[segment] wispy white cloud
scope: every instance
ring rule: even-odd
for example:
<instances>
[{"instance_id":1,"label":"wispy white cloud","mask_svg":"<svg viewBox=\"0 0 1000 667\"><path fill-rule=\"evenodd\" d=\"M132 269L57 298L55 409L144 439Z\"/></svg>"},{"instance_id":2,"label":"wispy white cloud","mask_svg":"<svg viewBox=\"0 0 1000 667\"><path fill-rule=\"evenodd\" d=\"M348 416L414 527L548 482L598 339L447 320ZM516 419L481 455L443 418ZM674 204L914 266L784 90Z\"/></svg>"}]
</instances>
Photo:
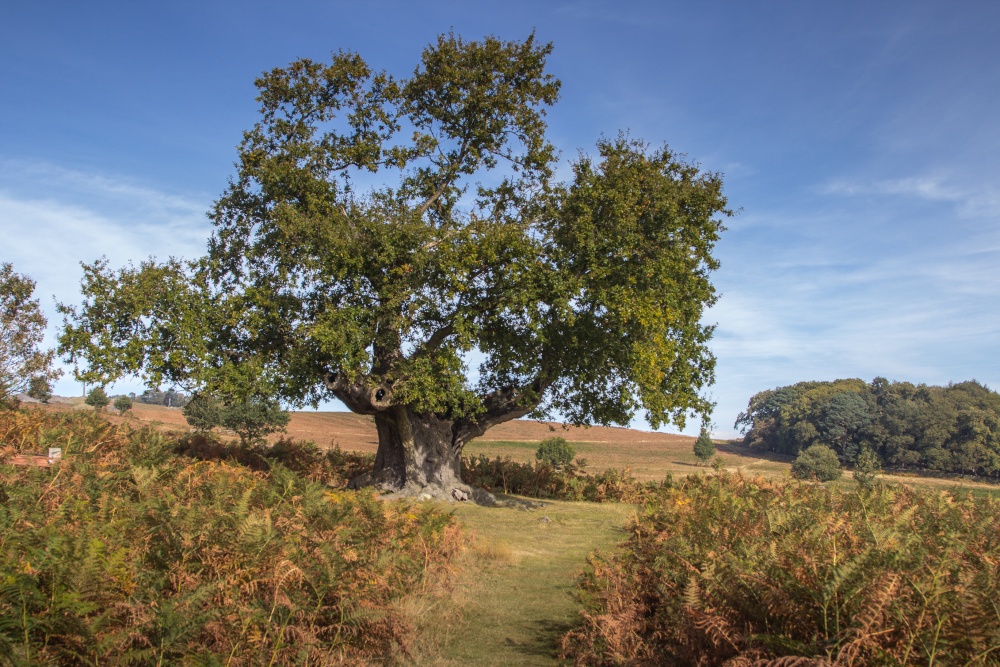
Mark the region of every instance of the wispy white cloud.
<instances>
[{"instance_id":1,"label":"wispy white cloud","mask_svg":"<svg viewBox=\"0 0 1000 667\"><path fill-rule=\"evenodd\" d=\"M936 202L953 204L958 214L964 217L990 217L995 219L1000 217L1000 186L994 181L978 184L967 175L961 177L933 174L886 179L868 182L845 180L835 180L820 186L819 191L824 194L850 197L865 196L888 196L930 202Z\"/></svg>"},{"instance_id":2,"label":"wispy white cloud","mask_svg":"<svg viewBox=\"0 0 1000 667\"><path fill-rule=\"evenodd\" d=\"M209 202L166 192L125 177L83 173L42 163L29 163L0 160L0 231L4 239L0 249L0 261L12 263L17 272L28 275L37 283L36 292L50 324L46 345L54 345L59 322L54 309L55 302L74 303L78 301L82 271L80 264L106 255L114 267L156 256L194 257L203 254L210 227L205 215ZM56 391L75 392L72 381L64 377Z\"/></svg>"},{"instance_id":3,"label":"wispy white cloud","mask_svg":"<svg viewBox=\"0 0 1000 667\"><path fill-rule=\"evenodd\" d=\"M991 187L938 176L873 180L832 180L798 201L785 202L784 209L756 210L751 217L736 219L720 246L723 264L716 281L723 296L705 319L719 323L713 347L718 359L716 421L720 435L731 435L731 423L755 392L804 380L831 380L840 377L859 377L869 380L878 375L895 379L936 384L975 378L995 387L1000 381L1000 309L995 308L1000 291L1000 219L988 203L997 196Z\"/></svg>"},{"instance_id":4,"label":"wispy white cloud","mask_svg":"<svg viewBox=\"0 0 1000 667\"><path fill-rule=\"evenodd\" d=\"M15 182L23 185L30 184L37 188L41 184L48 190L64 193L70 191L117 199L120 202L130 202L141 205L152 211L170 212L175 215L205 216L206 203L183 196L164 192L149 186L137 183L124 176L110 176L105 174L89 173L68 169L50 163L8 159L0 159L0 177L5 182Z\"/></svg>"}]
</instances>

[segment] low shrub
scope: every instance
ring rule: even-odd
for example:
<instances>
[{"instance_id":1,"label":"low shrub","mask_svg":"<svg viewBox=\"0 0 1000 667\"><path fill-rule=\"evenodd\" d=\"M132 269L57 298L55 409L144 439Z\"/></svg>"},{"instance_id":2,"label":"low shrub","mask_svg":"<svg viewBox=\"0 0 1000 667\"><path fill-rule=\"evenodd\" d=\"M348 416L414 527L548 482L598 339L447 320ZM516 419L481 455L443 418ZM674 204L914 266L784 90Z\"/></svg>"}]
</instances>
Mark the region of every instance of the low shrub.
<instances>
[{"instance_id":1,"label":"low shrub","mask_svg":"<svg viewBox=\"0 0 1000 667\"><path fill-rule=\"evenodd\" d=\"M290 414L281 408L280 404L274 400L257 397L241 400L223 401L207 393L193 395L183 408L183 413L187 422L197 431L208 432L219 425L238 434L242 445L262 444L269 434L284 430L290 419Z\"/></svg>"},{"instance_id":2,"label":"low shrub","mask_svg":"<svg viewBox=\"0 0 1000 667\"><path fill-rule=\"evenodd\" d=\"M181 410L188 424L198 432L207 433L222 423L222 403L210 394L200 393L192 396Z\"/></svg>"},{"instance_id":3,"label":"low shrub","mask_svg":"<svg viewBox=\"0 0 1000 667\"><path fill-rule=\"evenodd\" d=\"M854 463L853 473L853 477L857 484L863 488L870 489L874 487L878 482L878 478L882 471L881 464L877 454L869 447L864 446Z\"/></svg>"},{"instance_id":4,"label":"low shrub","mask_svg":"<svg viewBox=\"0 0 1000 667\"><path fill-rule=\"evenodd\" d=\"M726 474L692 476L658 492L629 528L630 536L614 556L593 555L577 592L583 608L580 624L562 638L563 657L578 665L828 665L874 665L945 664L996 664L1000 641L1000 570L1000 538L994 528L1000 523L1000 501L882 486L850 493L809 485Z\"/></svg>"},{"instance_id":5,"label":"low shrub","mask_svg":"<svg viewBox=\"0 0 1000 667\"><path fill-rule=\"evenodd\" d=\"M574 501L615 502L636 503L663 486L671 484L670 478L661 483L637 481L628 469L609 469L599 473L585 473L579 465L569 464L558 469L544 462L522 463L514 461L508 456L491 459L483 454L469 458L463 458L462 473L464 482L490 491L538 498Z\"/></svg>"},{"instance_id":6,"label":"low shrub","mask_svg":"<svg viewBox=\"0 0 1000 667\"><path fill-rule=\"evenodd\" d=\"M29 382L28 389L26 393L29 397L33 398L43 403L48 403L52 396L52 388L49 379L45 377L32 377Z\"/></svg>"},{"instance_id":7,"label":"low shrub","mask_svg":"<svg viewBox=\"0 0 1000 667\"><path fill-rule=\"evenodd\" d=\"M541 442L535 456L536 460L558 469L570 465L573 461L575 457L575 450L564 437L552 437L546 439Z\"/></svg>"},{"instance_id":8,"label":"low shrub","mask_svg":"<svg viewBox=\"0 0 1000 667\"><path fill-rule=\"evenodd\" d=\"M114 399L113 405L120 415L124 415L133 408L133 401L129 396L121 395Z\"/></svg>"},{"instance_id":9,"label":"low shrub","mask_svg":"<svg viewBox=\"0 0 1000 667\"><path fill-rule=\"evenodd\" d=\"M283 438L271 445L262 444L245 444L234 441L223 441L211 434L196 432L179 436L175 451L179 454L200 460L231 461L258 471L268 471L274 464L279 464L314 482L320 482L331 488L345 488L351 479L371 470L374 464L374 455L355 452L344 452L339 447L323 451L312 442Z\"/></svg>"},{"instance_id":10,"label":"low shrub","mask_svg":"<svg viewBox=\"0 0 1000 667\"><path fill-rule=\"evenodd\" d=\"M267 449L231 448L206 438L180 443L149 428L115 425L93 413L50 414L34 410L0 413L0 664L202 664L206 665L363 664L406 649L413 632L395 602L432 570L446 566L458 547L457 523L433 507L379 502L372 493L332 489L308 479L340 461L309 446L285 441ZM2 464L13 454L43 451L49 446L63 447L63 460L55 468L24 468Z\"/></svg>"},{"instance_id":11,"label":"low shrub","mask_svg":"<svg viewBox=\"0 0 1000 667\"><path fill-rule=\"evenodd\" d=\"M790 471L792 476L804 480L814 479L823 482L832 481L840 478L842 474L839 460L835 451L826 445L816 444L801 451L793 462Z\"/></svg>"}]
</instances>

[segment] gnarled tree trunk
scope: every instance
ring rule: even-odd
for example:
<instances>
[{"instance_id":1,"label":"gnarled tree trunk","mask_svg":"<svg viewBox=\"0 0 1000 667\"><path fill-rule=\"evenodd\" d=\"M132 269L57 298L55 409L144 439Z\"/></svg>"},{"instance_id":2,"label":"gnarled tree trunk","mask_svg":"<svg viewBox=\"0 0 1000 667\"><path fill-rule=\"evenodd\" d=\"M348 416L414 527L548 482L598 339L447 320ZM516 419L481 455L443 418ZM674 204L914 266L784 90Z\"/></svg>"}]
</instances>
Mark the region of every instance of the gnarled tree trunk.
<instances>
[{"instance_id":1,"label":"gnarled tree trunk","mask_svg":"<svg viewBox=\"0 0 1000 667\"><path fill-rule=\"evenodd\" d=\"M405 496L417 496L424 494L441 499L468 500L471 496L471 489L461 481L461 453L465 442L454 440L454 422L431 415L419 415L406 406L394 406L388 410L376 413L374 417L379 439L374 469L369 479L354 482L368 482Z\"/></svg>"},{"instance_id":2,"label":"gnarled tree trunk","mask_svg":"<svg viewBox=\"0 0 1000 667\"><path fill-rule=\"evenodd\" d=\"M484 413L474 418L450 419L432 414L418 413L409 406L393 402L391 386L383 385L372 386L362 381L350 383L342 376L332 373L325 378L328 388L354 412L373 415L378 433L379 443L373 471L351 481L351 487L375 486L399 496L427 497L445 500L468 500L473 498L473 490L461 481L461 455L465 444L494 425L526 415L535 407L541 388L535 384L525 390L512 388L496 391L483 398Z\"/></svg>"}]
</instances>

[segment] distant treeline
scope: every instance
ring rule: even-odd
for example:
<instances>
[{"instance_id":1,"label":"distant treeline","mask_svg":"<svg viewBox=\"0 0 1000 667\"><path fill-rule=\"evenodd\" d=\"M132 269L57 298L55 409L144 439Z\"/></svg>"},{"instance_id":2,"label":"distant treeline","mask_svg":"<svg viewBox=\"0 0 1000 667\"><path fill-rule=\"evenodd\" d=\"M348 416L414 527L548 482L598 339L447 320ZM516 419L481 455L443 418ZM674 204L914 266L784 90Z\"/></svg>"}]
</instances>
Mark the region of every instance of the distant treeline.
<instances>
[{"instance_id":1,"label":"distant treeline","mask_svg":"<svg viewBox=\"0 0 1000 667\"><path fill-rule=\"evenodd\" d=\"M184 407L192 398L188 395L171 389L164 392L157 389L147 389L140 395L131 394L132 398L140 403L156 405L164 405L170 407Z\"/></svg>"},{"instance_id":2,"label":"distant treeline","mask_svg":"<svg viewBox=\"0 0 1000 667\"><path fill-rule=\"evenodd\" d=\"M762 450L792 455L813 444L826 444L836 451L842 463L852 464L863 447L870 447L888 468L917 469L994 477L1000 477L1000 395L974 380L941 387L889 381L884 378L877 378L868 384L859 379L838 380L833 382L804 382L758 393L751 398L747 411L739 415L735 425L745 433L744 444Z\"/></svg>"}]
</instances>

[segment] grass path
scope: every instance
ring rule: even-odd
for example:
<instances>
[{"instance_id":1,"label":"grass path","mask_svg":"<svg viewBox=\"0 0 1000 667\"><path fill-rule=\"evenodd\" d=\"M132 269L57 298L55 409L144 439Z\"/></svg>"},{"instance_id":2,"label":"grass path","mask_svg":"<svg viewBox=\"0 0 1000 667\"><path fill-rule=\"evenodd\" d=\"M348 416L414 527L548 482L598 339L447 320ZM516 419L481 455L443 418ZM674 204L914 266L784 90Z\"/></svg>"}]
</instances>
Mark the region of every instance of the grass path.
<instances>
[{"instance_id":1,"label":"grass path","mask_svg":"<svg viewBox=\"0 0 1000 667\"><path fill-rule=\"evenodd\" d=\"M420 619L421 648L414 664L433 666L466 665L556 665L554 643L574 620L577 607L570 593L589 553L597 549L607 551L624 538L623 527L635 508L627 505L586 503L550 502L546 507L527 511L508 508L488 508L463 504L454 509L465 530L476 535L476 542L463 559L459 582L448 596L435 602L415 601L411 612Z\"/></svg>"}]
</instances>

